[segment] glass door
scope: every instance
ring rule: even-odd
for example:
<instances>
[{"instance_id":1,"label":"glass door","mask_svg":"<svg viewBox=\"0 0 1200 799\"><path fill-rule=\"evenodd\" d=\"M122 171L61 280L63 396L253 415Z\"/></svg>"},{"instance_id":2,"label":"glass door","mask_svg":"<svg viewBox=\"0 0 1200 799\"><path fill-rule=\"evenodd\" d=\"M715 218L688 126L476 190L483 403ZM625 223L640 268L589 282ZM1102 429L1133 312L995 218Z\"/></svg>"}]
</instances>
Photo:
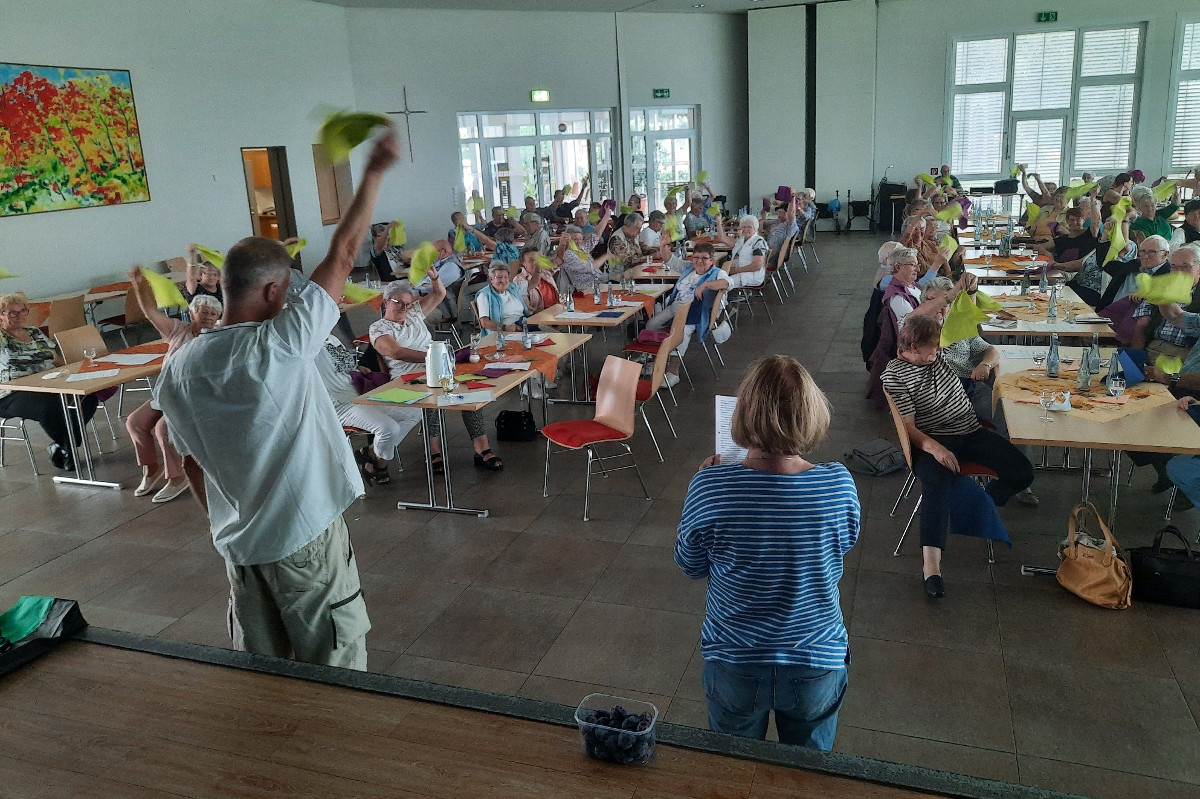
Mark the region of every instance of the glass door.
<instances>
[{"instance_id":1,"label":"glass door","mask_svg":"<svg viewBox=\"0 0 1200 799\"><path fill-rule=\"evenodd\" d=\"M696 107L631 109L630 118L630 145L632 190L646 198L647 211L660 208L667 193L671 187L691 180L697 171Z\"/></svg>"},{"instance_id":2,"label":"glass door","mask_svg":"<svg viewBox=\"0 0 1200 799\"><path fill-rule=\"evenodd\" d=\"M535 146L531 144L510 146L494 145L489 148L490 155L492 204L505 208L512 206L523 207L524 197L528 195L538 197L539 172ZM483 218L491 218L486 210Z\"/></svg>"}]
</instances>

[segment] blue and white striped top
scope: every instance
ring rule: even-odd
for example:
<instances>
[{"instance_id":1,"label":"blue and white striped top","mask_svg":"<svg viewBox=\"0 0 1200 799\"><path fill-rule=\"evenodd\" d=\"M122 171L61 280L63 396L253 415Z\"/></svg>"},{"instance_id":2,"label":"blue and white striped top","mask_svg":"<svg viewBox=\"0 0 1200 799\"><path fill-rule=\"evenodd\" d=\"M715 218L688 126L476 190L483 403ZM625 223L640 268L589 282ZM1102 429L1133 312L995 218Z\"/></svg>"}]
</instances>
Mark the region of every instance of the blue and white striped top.
<instances>
[{"instance_id":1,"label":"blue and white striped top","mask_svg":"<svg viewBox=\"0 0 1200 799\"><path fill-rule=\"evenodd\" d=\"M700 634L703 658L734 664L797 665L823 669L845 668L849 640L840 609L838 584L843 572L843 557L856 543L860 529L860 508L855 482L841 463L826 463L796 475L765 473L737 464L714 466L698 471L689 485L675 548L675 560L685 575L694 579L709 578L706 617Z\"/></svg>"}]
</instances>

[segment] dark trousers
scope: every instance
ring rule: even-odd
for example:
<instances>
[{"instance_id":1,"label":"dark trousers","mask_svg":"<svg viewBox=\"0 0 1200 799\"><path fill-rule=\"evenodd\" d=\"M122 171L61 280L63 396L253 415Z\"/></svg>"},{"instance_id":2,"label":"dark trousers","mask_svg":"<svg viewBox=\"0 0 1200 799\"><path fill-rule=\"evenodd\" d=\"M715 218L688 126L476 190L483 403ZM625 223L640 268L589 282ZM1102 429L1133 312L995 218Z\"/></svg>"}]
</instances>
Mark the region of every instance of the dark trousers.
<instances>
[{"instance_id":1,"label":"dark trousers","mask_svg":"<svg viewBox=\"0 0 1200 799\"><path fill-rule=\"evenodd\" d=\"M58 394L15 391L0 400L0 418L20 418L38 422L49 437L67 452L71 450L67 423ZM81 398L85 420L90 421L98 407L98 398L94 394ZM73 412L70 420L75 432L76 441L81 441L82 432L78 428Z\"/></svg>"},{"instance_id":2,"label":"dark trousers","mask_svg":"<svg viewBox=\"0 0 1200 799\"><path fill-rule=\"evenodd\" d=\"M997 473L998 478L991 480L986 490L997 506L1002 507L1013 496L1031 485L1034 479L1034 468L1029 459L1004 437L990 430L982 428L966 435L944 436L931 436L950 451L961 462L966 461L986 467ZM922 545L945 549L950 509L948 499L953 481L957 476L939 463L931 454L920 452L915 459L914 471L921 482L922 489L920 535Z\"/></svg>"}]
</instances>

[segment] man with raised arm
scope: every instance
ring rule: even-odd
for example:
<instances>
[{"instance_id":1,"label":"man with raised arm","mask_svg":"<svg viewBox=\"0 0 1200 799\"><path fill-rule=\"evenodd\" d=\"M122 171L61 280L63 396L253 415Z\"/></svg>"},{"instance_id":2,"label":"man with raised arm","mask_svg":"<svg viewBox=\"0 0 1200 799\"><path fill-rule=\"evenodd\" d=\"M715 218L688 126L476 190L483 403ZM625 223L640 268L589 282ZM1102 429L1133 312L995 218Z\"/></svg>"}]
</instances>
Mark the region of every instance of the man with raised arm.
<instances>
[{"instance_id":1,"label":"man with raised arm","mask_svg":"<svg viewBox=\"0 0 1200 799\"><path fill-rule=\"evenodd\" d=\"M369 223L384 173L397 157L399 147L391 130L376 140L356 195L332 237L329 252L303 288L289 296L292 260L278 241L256 237L243 239L228 250L222 276L225 304L221 325L196 338L166 362L158 384L158 401L167 418L171 439L181 454L190 455L204 474L188 473L206 502L215 547L225 560L230 587L231 627L235 645L249 652L366 670L365 636L370 627L353 552L342 513L364 490L359 472L314 361L339 317L338 302Z\"/></svg>"}]
</instances>

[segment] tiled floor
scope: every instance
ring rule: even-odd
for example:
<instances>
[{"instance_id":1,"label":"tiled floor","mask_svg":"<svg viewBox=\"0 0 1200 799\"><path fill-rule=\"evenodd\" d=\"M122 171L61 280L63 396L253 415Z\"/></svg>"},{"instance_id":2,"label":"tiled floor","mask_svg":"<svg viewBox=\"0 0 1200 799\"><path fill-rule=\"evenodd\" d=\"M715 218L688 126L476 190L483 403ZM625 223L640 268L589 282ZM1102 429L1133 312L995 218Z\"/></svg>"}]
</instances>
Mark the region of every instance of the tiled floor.
<instances>
[{"instance_id":1,"label":"tiled floor","mask_svg":"<svg viewBox=\"0 0 1200 799\"><path fill-rule=\"evenodd\" d=\"M762 353L792 353L813 371L835 407L834 428L816 456L827 461L874 437L895 438L889 417L871 412L860 397L865 379L857 344L878 238L823 236L821 266L796 278L801 290L768 322L760 309L722 350L727 364L714 376L698 349L688 357L696 390L677 387L678 408L667 402L680 438L671 438L657 408L647 409L667 460L659 464L643 429L632 442L654 501L645 501L628 471L594 481L591 522L582 523L583 460L559 455L552 469L550 498L542 498L542 443L499 445L507 467L500 475L475 470L460 425L450 424L457 501L491 509L488 519L395 510L396 499L424 494L416 437L401 448L411 467L387 487L373 488L347 512L372 617L370 667L376 671L572 704L597 688L653 700L673 723L706 725L697 639L704 608L704 586L681 577L670 558L680 505L695 466L712 448L712 394L734 392L746 363ZM899 558L891 555L907 514L887 516L904 476L858 479L865 520L861 541L847 557L841 596L854 656L837 746L840 751L1103 797L1145 796L1200 797L1200 614L1141 603L1122 613L1091 608L1062 591L1050 577L1020 577L1020 563L1050 564L1079 488L1079 474L1038 473L1039 509L1014 506L1002 512L1015 542L990 568L981 541L953 538L945 558L949 598L929 604L921 592L917 541L908 540ZM162 506L118 492L57 486L32 474L21 449L9 446L0 479L0 608L27 592L78 598L92 624L226 647L224 573L196 508L187 498ZM1125 546L1145 544L1161 524L1166 498L1149 494L1150 474L1143 469L1122 493L1117 533ZM105 476L135 483L132 451L123 430L114 445L101 423L107 450L99 465ZM1194 535L1200 512L1177 513L1175 521ZM582 409L556 405L555 419L586 415Z\"/></svg>"}]
</instances>

